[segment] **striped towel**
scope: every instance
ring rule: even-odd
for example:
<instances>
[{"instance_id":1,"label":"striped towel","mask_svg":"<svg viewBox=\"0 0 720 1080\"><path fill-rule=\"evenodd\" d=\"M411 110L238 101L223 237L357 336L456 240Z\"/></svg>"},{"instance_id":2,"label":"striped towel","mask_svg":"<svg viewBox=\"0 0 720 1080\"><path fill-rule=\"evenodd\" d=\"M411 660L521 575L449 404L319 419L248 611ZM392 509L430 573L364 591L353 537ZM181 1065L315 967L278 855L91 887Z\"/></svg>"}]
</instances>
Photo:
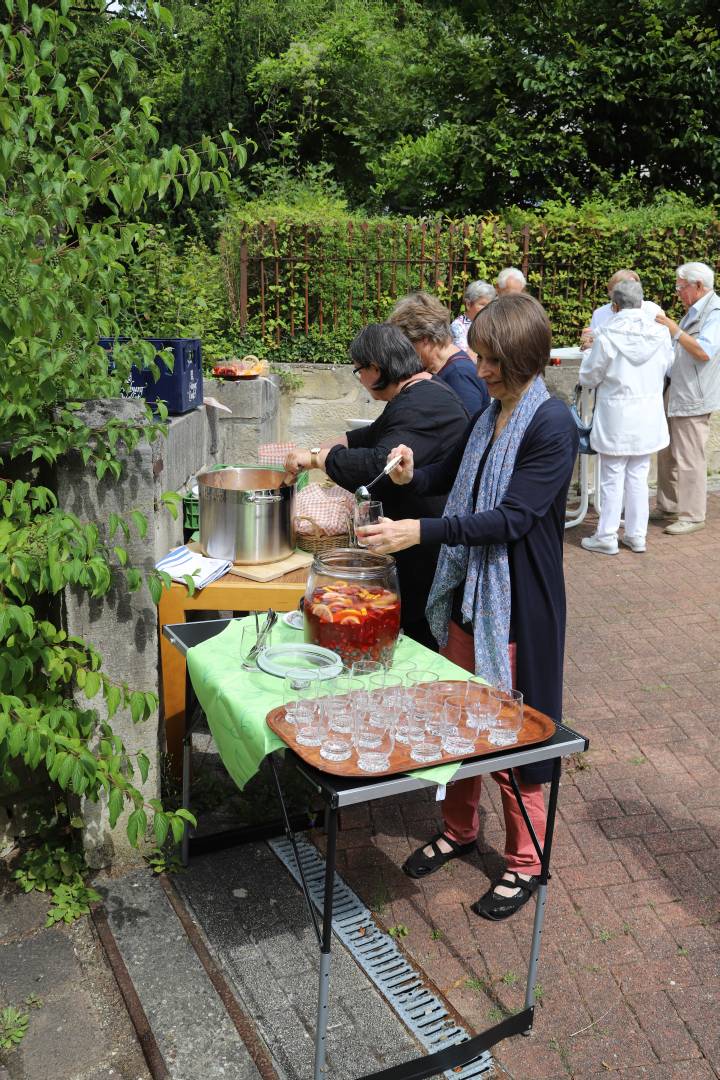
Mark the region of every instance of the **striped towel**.
<instances>
[{"instance_id":1,"label":"striped towel","mask_svg":"<svg viewBox=\"0 0 720 1080\"><path fill-rule=\"evenodd\" d=\"M208 558L191 551L188 547L183 545L171 551L154 566L158 570L168 573L172 579L186 585L185 577L189 576L193 579L196 589L199 590L226 574L234 564L230 561Z\"/></svg>"}]
</instances>

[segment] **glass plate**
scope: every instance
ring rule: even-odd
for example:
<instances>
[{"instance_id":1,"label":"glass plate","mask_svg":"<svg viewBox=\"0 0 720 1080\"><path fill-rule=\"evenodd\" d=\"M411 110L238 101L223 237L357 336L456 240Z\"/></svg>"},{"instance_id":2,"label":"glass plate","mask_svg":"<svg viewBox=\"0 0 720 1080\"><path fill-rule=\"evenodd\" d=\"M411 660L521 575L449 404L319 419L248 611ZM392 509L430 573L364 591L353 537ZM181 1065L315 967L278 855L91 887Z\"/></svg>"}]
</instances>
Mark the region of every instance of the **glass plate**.
<instances>
[{"instance_id":1,"label":"glass plate","mask_svg":"<svg viewBox=\"0 0 720 1080\"><path fill-rule=\"evenodd\" d=\"M301 679L310 677L324 679L336 677L343 671L343 662L338 654L321 646L305 643L280 643L261 650L257 658L257 665L264 672L278 677L295 676Z\"/></svg>"},{"instance_id":2,"label":"glass plate","mask_svg":"<svg viewBox=\"0 0 720 1080\"><path fill-rule=\"evenodd\" d=\"M284 614L282 617L282 621L291 628L297 630L304 630L304 620L303 613L297 609Z\"/></svg>"}]
</instances>

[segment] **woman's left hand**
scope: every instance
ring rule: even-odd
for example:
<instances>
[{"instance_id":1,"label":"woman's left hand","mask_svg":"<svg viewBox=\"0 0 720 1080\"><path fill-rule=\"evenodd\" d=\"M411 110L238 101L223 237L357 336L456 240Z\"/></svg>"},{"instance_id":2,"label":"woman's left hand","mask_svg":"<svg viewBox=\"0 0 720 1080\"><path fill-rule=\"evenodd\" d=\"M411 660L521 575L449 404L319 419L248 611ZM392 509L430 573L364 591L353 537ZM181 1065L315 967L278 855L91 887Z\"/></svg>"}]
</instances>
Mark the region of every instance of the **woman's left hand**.
<instances>
[{"instance_id":1,"label":"woman's left hand","mask_svg":"<svg viewBox=\"0 0 720 1080\"><path fill-rule=\"evenodd\" d=\"M420 543L420 520L410 519L394 520L384 517L378 523L356 528L356 534L371 551L383 554L388 554L406 549Z\"/></svg>"},{"instance_id":2,"label":"woman's left hand","mask_svg":"<svg viewBox=\"0 0 720 1080\"><path fill-rule=\"evenodd\" d=\"M300 450L294 450L287 454L284 464L285 475L283 479L283 484L292 484L297 478L299 472L310 468L311 456L310 451Z\"/></svg>"}]
</instances>

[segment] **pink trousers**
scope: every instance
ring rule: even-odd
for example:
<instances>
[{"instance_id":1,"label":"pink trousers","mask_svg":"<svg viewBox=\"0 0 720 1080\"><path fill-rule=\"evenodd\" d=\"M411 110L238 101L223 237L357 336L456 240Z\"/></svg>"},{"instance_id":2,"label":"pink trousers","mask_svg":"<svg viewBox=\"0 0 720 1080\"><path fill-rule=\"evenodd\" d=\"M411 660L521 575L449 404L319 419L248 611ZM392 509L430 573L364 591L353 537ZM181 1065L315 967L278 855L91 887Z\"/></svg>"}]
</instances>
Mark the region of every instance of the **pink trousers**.
<instances>
[{"instance_id":1,"label":"pink trousers","mask_svg":"<svg viewBox=\"0 0 720 1080\"><path fill-rule=\"evenodd\" d=\"M506 833L505 856L507 869L526 874L540 874L541 865L516 800L507 771L490 774L500 788ZM474 777L449 784L443 806L443 812L446 834L459 843L470 843L479 835L479 820L478 807L483 777ZM542 784L528 784L516 772L516 779L524 804L540 845L544 845L546 822L546 812ZM472 635L451 621L447 646L441 650L442 655L464 669L474 672L474 648ZM513 686L516 678L515 644L509 646Z\"/></svg>"}]
</instances>

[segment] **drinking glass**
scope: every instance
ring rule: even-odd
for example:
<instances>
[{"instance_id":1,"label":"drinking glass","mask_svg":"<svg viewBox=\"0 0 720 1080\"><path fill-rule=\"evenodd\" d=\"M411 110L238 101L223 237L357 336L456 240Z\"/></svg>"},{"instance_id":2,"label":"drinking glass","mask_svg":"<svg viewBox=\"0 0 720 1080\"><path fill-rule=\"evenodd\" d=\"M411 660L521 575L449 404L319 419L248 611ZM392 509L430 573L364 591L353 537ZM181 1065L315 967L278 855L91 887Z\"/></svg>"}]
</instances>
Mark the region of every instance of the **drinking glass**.
<instances>
[{"instance_id":1,"label":"drinking glass","mask_svg":"<svg viewBox=\"0 0 720 1080\"><path fill-rule=\"evenodd\" d=\"M371 676L370 683L372 688L369 702L371 715L371 723L383 725L387 721L394 723L396 742L407 742L403 736L404 720L407 709L407 691L401 676L388 669L381 675Z\"/></svg>"},{"instance_id":2,"label":"drinking glass","mask_svg":"<svg viewBox=\"0 0 720 1080\"><path fill-rule=\"evenodd\" d=\"M407 738L411 748L410 756L413 760L423 764L429 764L441 758L443 751L443 737L435 722L436 717L430 709L420 706L411 711L408 717L407 730Z\"/></svg>"},{"instance_id":3,"label":"drinking glass","mask_svg":"<svg viewBox=\"0 0 720 1080\"><path fill-rule=\"evenodd\" d=\"M513 689L507 690L498 689L494 691L500 702L500 709L496 726L491 729L488 734L488 741L495 746L508 746L516 743L523 724L523 696L521 692Z\"/></svg>"},{"instance_id":4,"label":"drinking glass","mask_svg":"<svg viewBox=\"0 0 720 1080\"><path fill-rule=\"evenodd\" d=\"M300 678L296 675L286 675L283 680L283 701L285 709L285 718L288 723L295 724L300 716L309 716L314 711L318 692L318 681L313 678Z\"/></svg>"},{"instance_id":5,"label":"drinking glass","mask_svg":"<svg viewBox=\"0 0 720 1080\"><path fill-rule=\"evenodd\" d=\"M438 683L438 677L436 673L416 668L407 676L408 698L408 712L422 710L428 717L429 726L439 734L442 726L442 720L441 697L437 697L436 690Z\"/></svg>"},{"instance_id":6,"label":"drinking glass","mask_svg":"<svg viewBox=\"0 0 720 1080\"><path fill-rule=\"evenodd\" d=\"M357 529L366 526L377 523L383 515L383 506L381 502L371 500L369 501L364 501L356 505L353 511L353 517L352 521L355 540L356 545L362 547L368 547L357 535Z\"/></svg>"},{"instance_id":7,"label":"drinking glass","mask_svg":"<svg viewBox=\"0 0 720 1080\"><path fill-rule=\"evenodd\" d=\"M452 756L472 757L476 751L476 745L479 735L477 728L470 724L470 717L466 711L464 705L451 700L446 703L443 710L444 728L442 734L442 742L444 750Z\"/></svg>"},{"instance_id":8,"label":"drinking glass","mask_svg":"<svg viewBox=\"0 0 720 1080\"><path fill-rule=\"evenodd\" d=\"M393 723L389 721L383 724L371 723L369 715L357 716L355 739L357 754L358 766L361 770L369 772L381 772L390 768L390 760L395 744L395 736Z\"/></svg>"},{"instance_id":9,"label":"drinking glass","mask_svg":"<svg viewBox=\"0 0 720 1080\"><path fill-rule=\"evenodd\" d=\"M466 708L471 726L475 727L479 733L491 730L496 726L502 703L497 693L493 687L476 683L471 680L467 683L468 689L466 700Z\"/></svg>"},{"instance_id":10,"label":"drinking glass","mask_svg":"<svg viewBox=\"0 0 720 1080\"><path fill-rule=\"evenodd\" d=\"M417 669L417 663L408 657L403 659L393 659L392 671L406 681L411 674Z\"/></svg>"},{"instance_id":11,"label":"drinking glass","mask_svg":"<svg viewBox=\"0 0 720 1080\"><path fill-rule=\"evenodd\" d=\"M251 652L255 648L258 637L258 631L252 623L247 623L241 627L240 650L240 657L241 665L244 670L257 670L256 658L251 658ZM272 644L272 628L264 637L263 647Z\"/></svg>"},{"instance_id":12,"label":"drinking glass","mask_svg":"<svg viewBox=\"0 0 720 1080\"><path fill-rule=\"evenodd\" d=\"M343 761L350 758L354 745L357 713L350 695L345 694L341 696L329 695L320 698L318 703L322 729L321 756L330 761Z\"/></svg>"},{"instance_id":13,"label":"drinking glass","mask_svg":"<svg viewBox=\"0 0 720 1080\"><path fill-rule=\"evenodd\" d=\"M367 660L353 662L351 669L351 675L356 678L363 678L367 676L380 677L384 677L385 667L380 661Z\"/></svg>"},{"instance_id":14,"label":"drinking glass","mask_svg":"<svg viewBox=\"0 0 720 1080\"><path fill-rule=\"evenodd\" d=\"M296 742L302 746L313 747L321 746L325 733L325 717L320 708L318 698L314 696L303 703L303 707L295 716L295 733Z\"/></svg>"},{"instance_id":15,"label":"drinking glass","mask_svg":"<svg viewBox=\"0 0 720 1080\"><path fill-rule=\"evenodd\" d=\"M434 692L434 684L438 682L438 674L429 671L416 668L407 674L406 683L410 690L412 698L418 702L427 700L428 696Z\"/></svg>"}]
</instances>

